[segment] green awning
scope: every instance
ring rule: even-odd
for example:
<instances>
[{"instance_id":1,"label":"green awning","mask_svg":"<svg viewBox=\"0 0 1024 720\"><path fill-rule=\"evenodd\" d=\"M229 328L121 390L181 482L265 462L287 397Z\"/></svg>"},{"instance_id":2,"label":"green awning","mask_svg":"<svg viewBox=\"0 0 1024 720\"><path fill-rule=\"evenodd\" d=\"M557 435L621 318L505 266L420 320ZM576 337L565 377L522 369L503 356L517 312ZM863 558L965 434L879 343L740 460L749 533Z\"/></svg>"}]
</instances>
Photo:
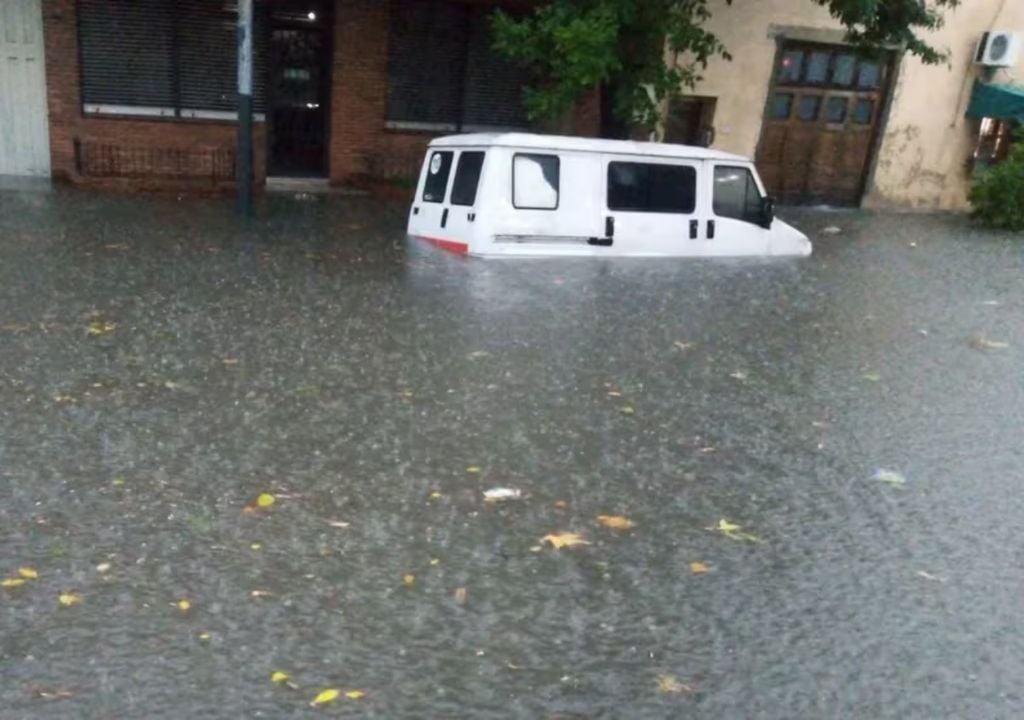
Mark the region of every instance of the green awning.
<instances>
[{"instance_id":1,"label":"green awning","mask_svg":"<svg viewBox=\"0 0 1024 720\"><path fill-rule=\"evenodd\" d=\"M992 118L1002 120L1016 120L1024 123L1024 87L1015 85L1003 84L987 84L975 81L971 99L966 115L976 118Z\"/></svg>"}]
</instances>

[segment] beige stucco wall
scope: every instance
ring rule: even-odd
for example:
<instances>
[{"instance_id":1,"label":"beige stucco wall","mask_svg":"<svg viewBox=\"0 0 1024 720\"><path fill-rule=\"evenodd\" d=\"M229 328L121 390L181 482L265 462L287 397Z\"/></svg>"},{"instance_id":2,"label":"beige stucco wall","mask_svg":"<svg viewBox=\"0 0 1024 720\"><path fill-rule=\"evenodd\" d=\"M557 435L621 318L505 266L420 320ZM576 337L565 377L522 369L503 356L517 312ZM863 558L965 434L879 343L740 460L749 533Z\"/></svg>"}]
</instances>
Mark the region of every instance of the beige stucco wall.
<instances>
[{"instance_id":1,"label":"beige stucco wall","mask_svg":"<svg viewBox=\"0 0 1024 720\"><path fill-rule=\"evenodd\" d=\"M971 60L982 31L993 29L1024 30L1024 0L970 0L948 14L945 27L928 38L935 47L951 50L949 64L928 67L910 56L903 58L893 92L893 103L879 149L875 171L863 202L867 206L965 208L969 178L966 168L978 129L976 123L963 117L973 80L979 73ZM720 37L733 56L733 61L713 60L692 94L717 97L715 147L753 157L756 150L777 47L776 35L800 28L803 38L840 43L842 35L841 27L824 9L809 0L734 0L731 6L718 0L708 27ZM1000 82L1024 82L1024 58L1015 69L997 71L993 79Z\"/></svg>"}]
</instances>

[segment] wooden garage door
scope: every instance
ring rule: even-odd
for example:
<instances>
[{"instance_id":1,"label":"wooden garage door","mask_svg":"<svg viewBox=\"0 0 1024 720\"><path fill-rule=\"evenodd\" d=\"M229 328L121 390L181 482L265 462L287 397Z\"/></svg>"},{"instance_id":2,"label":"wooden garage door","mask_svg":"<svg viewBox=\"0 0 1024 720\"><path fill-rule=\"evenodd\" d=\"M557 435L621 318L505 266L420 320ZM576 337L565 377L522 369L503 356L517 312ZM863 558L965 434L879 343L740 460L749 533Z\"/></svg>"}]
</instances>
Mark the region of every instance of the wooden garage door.
<instances>
[{"instance_id":1,"label":"wooden garage door","mask_svg":"<svg viewBox=\"0 0 1024 720\"><path fill-rule=\"evenodd\" d=\"M860 203L870 155L890 72L888 57L866 56L849 47L787 43L780 52L767 105L756 162L759 171L770 192L782 202L792 204L821 203L853 206Z\"/></svg>"}]
</instances>

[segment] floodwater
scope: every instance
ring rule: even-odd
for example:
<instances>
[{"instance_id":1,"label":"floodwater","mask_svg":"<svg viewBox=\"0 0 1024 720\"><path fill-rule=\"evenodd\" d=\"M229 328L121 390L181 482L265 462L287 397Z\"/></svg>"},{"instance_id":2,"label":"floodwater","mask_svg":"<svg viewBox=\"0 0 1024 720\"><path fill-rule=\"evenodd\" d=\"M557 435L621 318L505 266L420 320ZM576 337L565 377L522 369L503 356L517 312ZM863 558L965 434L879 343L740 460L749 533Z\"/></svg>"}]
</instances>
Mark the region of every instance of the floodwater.
<instances>
[{"instance_id":1,"label":"floodwater","mask_svg":"<svg viewBox=\"0 0 1024 720\"><path fill-rule=\"evenodd\" d=\"M0 193L0 575L16 579L21 566L39 574L0 592L0 717L7 718L833 718L1018 718L1024 715L1024 550L1020 531L1024 518L1024 282L1021 237L985 233L954 216L783 211L816 242L809 259L761 261L618 260L486 261L459 257L403 239L404 207L361 199L268 199L249 229L235 224L230 201L9 191ZM571 531L589 543L554 550L542 537ZM487 504L484 490L519 489L520 497ZM598 515L627 517L633 528L606 528ZM309 702L332 687L340 698L314 709Z\"/></svg>"}]
</instances>

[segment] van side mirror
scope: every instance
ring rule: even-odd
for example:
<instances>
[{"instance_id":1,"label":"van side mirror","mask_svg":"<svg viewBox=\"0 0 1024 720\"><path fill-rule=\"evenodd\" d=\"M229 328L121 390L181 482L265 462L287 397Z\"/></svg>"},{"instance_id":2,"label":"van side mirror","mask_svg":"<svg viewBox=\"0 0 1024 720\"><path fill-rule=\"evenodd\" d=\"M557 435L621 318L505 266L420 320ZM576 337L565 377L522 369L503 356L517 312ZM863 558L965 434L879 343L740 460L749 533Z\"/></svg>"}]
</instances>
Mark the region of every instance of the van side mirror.
<instances>
[{"instance_id":1,"label":"van side mirror","mask_svg":"<svg viewBox=\"0 0 1024 720\"><path fill-rule=\"evenodd\" d=\"M770 196L766 196L761 199L760 218L759 224L766 229L770 229L775 216L775 200Z\"/></svg>"}]
</instances>

